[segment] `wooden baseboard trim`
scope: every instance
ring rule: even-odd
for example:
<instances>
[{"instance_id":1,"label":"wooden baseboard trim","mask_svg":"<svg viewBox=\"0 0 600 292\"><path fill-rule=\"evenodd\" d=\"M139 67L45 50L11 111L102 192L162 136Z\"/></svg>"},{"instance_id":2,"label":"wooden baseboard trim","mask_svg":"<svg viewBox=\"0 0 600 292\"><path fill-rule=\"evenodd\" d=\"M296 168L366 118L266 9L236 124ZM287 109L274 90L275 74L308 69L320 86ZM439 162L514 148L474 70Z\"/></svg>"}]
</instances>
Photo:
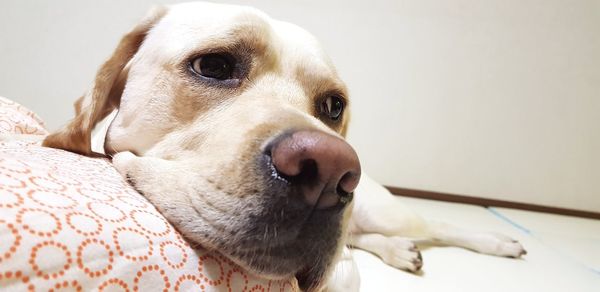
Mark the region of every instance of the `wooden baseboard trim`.
<instances>
[{"instance_id":1,"label":"wooden baseboard trim","mask_svg":"<svg viewBox=\"0 0 600 292\"><path fill-rule=\"evenodd\" d=\"M500 207L524 210L549 213L572 216L596 219L600 219L600 213L596 212L554 207L533 204L491 199L461 195L429 191L412 189L395 187L391 186L385 186L393 194L401 196L418 198L442 201L477 205L487 207Z\"/></svg>"}]
</instances>

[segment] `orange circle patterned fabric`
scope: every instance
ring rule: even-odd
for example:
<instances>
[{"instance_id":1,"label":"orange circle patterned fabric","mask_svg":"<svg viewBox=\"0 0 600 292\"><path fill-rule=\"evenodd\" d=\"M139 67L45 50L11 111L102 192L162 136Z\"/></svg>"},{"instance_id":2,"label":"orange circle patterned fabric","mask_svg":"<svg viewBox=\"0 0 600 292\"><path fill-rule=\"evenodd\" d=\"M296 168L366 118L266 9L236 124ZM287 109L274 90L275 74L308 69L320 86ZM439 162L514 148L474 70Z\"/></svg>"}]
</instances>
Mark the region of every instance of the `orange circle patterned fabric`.
<instances>
[{"instance_id":1,"label":"orange circle patterned fabric","mask_svg":"<svg viewBox=\"0 0 600 292\"><path fill-rule=\"evenodd\" d=\"M12 141L0 143L0 290L19 291L55 291L62 290L85 291L298 291L295 279L279 281L260 278L249 273L218 253L191 247L182 237L146 199L125 182L107 159L91 158L60 150L42 147L31 143Z\"/></svg>"},{"instance_id":2,"label":"orange circle patterned fabric","mask_svg":"<svg viewBox=\"0 0 600 292\"><path fill-rule=\"evenodd\" d=\"M9 133L16 134L45 135L49 134L45 128L44 122L33 112L19 104L9 99L0 96L0 134L5 134Z\"/></svg>"}]
</instances>

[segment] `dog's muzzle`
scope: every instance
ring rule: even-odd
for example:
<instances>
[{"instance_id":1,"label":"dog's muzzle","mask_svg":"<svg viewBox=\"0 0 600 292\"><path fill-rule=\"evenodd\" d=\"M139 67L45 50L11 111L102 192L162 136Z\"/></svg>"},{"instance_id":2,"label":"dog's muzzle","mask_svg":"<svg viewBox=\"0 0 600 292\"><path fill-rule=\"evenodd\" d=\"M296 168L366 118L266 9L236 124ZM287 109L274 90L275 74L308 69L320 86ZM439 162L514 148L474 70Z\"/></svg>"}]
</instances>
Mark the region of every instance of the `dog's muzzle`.
<instances>
[{"instance_id":1,"label":"dog's muzzle","mask_svg":"<svg viewBox=\"0 0 600 292\"><path fill-rule=\"evenodd\" d=\"M341 245L340 241L344 238L344 220L348 218L354 190L358 186L361 170L358 156L351 146L341 138L316 130L288 130L268 139L258 154L256 162L246 169L251 169L247 178L243 178L250 185L259 185L258 189L249 191L260 195L247 198L249 206L243 229L236 229L228 244L223 244L221 250L238 262L258 273L278 277L296 276L302 290L312 290L320 284L331 265Z\"/></svg>"}]
</instances>

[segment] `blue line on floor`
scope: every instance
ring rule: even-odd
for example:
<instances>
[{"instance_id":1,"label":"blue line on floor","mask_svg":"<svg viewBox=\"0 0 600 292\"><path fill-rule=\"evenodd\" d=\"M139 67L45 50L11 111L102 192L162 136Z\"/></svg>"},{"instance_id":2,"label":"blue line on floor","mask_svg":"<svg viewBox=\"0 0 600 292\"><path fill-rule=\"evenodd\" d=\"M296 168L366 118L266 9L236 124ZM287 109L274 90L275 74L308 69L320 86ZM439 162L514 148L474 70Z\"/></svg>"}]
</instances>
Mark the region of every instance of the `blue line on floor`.
<instances>
[{"instance_id":1,"label":"blue line on floor","mask_svg":"<svg viewBox=\"0 0 600 292\"><path fill-rule=\"evenodd\" d=\"M486 208L493 214L502 220L523 232L533 237L534 238L538 239L539 242L560 255L562 257L571 261L595 274L600 275L600 270L590 267L583 263L566 253L547 244L542 240L536 237L532 232L532 231L511 220L511 219L500 213L499 211L492 207Z\"/></svg>"},{"instance_id":2,"label":"blue line on floor","mask_svg":"<svg viewBox=\"0 0 600 292\"><path fill-rule=\"evenodd\" d=\"M531 235L532 233L530 230L513 221L507 217L502 214L494 208L490 207L486 208L493 214L502 220L516 228L525 233Z\"/></svg>"}]
</instances>

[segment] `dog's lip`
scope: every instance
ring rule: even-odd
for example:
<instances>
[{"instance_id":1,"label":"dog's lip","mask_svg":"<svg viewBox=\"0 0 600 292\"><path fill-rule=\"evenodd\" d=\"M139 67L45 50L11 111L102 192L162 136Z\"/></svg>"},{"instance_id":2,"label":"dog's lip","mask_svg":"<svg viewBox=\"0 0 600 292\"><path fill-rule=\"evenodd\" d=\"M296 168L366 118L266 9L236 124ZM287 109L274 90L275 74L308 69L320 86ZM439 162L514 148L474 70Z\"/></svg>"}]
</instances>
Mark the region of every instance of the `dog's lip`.
<instances>
[{"instance_id":1,"label":"dog's lip","mask_svg":"<svg viewBox=\"0 0 600 292\"><path fill-rule=\"evenodd\" d=\"M310 271L310 268L308 267L304 267L297 272L296 272L294 276L295 276L297 280L299 285L302 287L304 287L306 283L303 282L307 281L308 275Z\"/></svg>"},{"instance_id":2,"label":"dog's lip","mask_svg":"<svg viewBox=\"0 0 600 292\"><path fill-rule=\"evenodd\" d=\"M322 277L315 277L315 274L319 274L319 271L314 271L314 267L306 266L297 272L294 276L296 278L299 288L303 291L311 291L316 290L316 288L320 286L322 281Z\"/></svg>"},{"instance_id":3,"label":"dog's lip","mask_svg":"<svg viewBox=\"0 0 600 292\"><path fill-rule=\"evenodd\" d=\"M248 271L255 275L269 279L276 280L283 280L292 278L299 274L302 275L306 269L307 263L289 263L282 266L278 259L274 259L263 262L255 262L246 257L235 256L224 251L220 251L221 253L243 269ZM254 256L260 256L264 257L266 255L258 254Z\"/></svg>"}]
</instances>

